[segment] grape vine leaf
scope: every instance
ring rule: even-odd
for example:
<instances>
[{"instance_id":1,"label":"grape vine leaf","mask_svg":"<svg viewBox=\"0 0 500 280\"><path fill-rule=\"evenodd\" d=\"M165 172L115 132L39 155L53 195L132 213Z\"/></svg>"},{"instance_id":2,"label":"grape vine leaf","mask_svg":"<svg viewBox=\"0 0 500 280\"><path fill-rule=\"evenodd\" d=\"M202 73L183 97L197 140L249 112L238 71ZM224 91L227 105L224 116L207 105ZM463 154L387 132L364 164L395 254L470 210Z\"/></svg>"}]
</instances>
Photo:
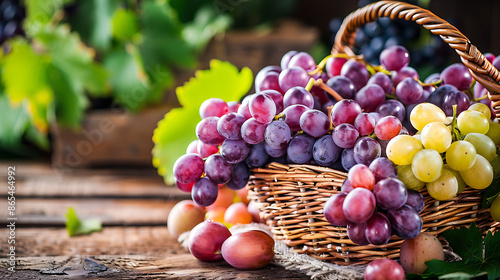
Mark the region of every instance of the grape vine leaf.
<instances>
[{"instance_id":1,"label":"grape vine leaf","mask_svg":"<svg viewBox=\"0 0 500 280\"><path fill-rule=\"evenodd\" d=\"M13 108L9 105L9 101L2 88L0 91L0 118L1 122L0 129L0 144L3 146L15 148L21 148L21 138L26 129L29 124L29 117L22 107Z\"/></svg>"},{"instance_id":2,"label":"grape vine leaf","mask_svg":"<svg viewBox=\"0 0 500 280\"><path fill-rule=\"evenodd\" d=\"M483 208L489 208L494 199L500 194L500 177L495 177L493 180L492 184L485 190L483 194L482 205Z\"/></svg>"},{"instance_id":3,"label":"grape vine leaf","mask_svg":"<svg viewBox=\"0 0 500 280\"><path fill-rule=\"evenodd\" d=\"M151 76L151 71L158 65L174 65L182 67L193 67L196 63L196 57L194 51L181 36L182 25L175 15L175 11L166 3L162 3L157 1L143 1L141 5L142 15L140 18L140 24L142 28L142 42L139 47L146 73Z\"/></svg>"},{"instance_id":4,"label":"grape vine leaf","mask_svg":"<svg viewBox=\"0 0 500 280\"><path fill-rule=\"evenodd\" d=\"M54 98L54 94L47 78L47 70L49 63L49 56L36 53L26 41L21 39L16 39L11 41L11 51L3 57L2 63L2 74L1 78L5 88L5 92L14 108L23 107L29 115L32 123L42 134L47 134L49 121L54 118L50 108Z\"/></svg>"},{"instance_id":5,"label":"grape vine leaf","mask_svg":"<svg viewBox=\"0 0 500 280\"><path fill-rule=\"evenodd\" d=\"M134 12L121 8L116 10L113 16L112 21L112 33L115 38L122 41L132 40L135 35L139 31L138 20Z\"/></svg>"},{"instance_id":6,"label":"grape vine leaf","mask_svg":"<svg viewBox=\"0 0 500 280\"><path fill-rule=\"evenodd\" d=\"M73 2L75 0L25 0L26 12L26 17L23 24L24 30L30 37L32 37L39 32L41 28L42 28L52 20L57 11L61 10L63 7L65 5Z\"/></svg>"},{"instance_id":7,"label":"grape vine leaf","mask_svg":"<svg viewBox=\"0 0 500 280\"><path fill-rule=\"evenodd\" d=\"M72 207L68 207L66 215L66 228L69 235L70 236L83 235L87 235L93 232L102 231L102 224L99 218L91 218L83 220L80 220L76 214L75 210Z\"/></svg>"},{"instance_id":8,"label":"grape vine leaf","mask_svg":"<svg viewBox=\"0 0 500 280\"><path fill-rule=\"evenodd\" d=\"M250 90L253 80L253 75L251 70L245 67L239 71L235 66L230 63L217 60L210 61L210 69L196 71L195 77L176 89L176 93L179 101L182 107L173 109L166 114L164 118L160 120L153 136L154 147L152 151L153 157L153 165L158 169L158 173L163 176L166 184L174 184L175 182L172 172L173 165L176 159L185 153L186 146L196 138L195 133L196 126L200 119L199 110L201 103L207 99L215 97L220 98L226 101L238 101Z\"/></svg>"},{"instance_id":9,"label":"grape vine leaf","mask_svg":"<svg viewBox=\"0 0 500 280\"><path fill-rule=\"evenodd\" d=\"M133 55L124 48L117 48L110 52L104 59L103 64L110 74L110 79L113 89L113 93L116 100L130 110L135 111L145 103L143 96L134 97L135 94L145 90L147 80L141 66L137 63L138 61L134 59Z\"/></svg>"},{"instance_id":10,"label":"grape vine leaf","mask_svg":"<svg viewBox=\"0 0 500 280\"><path fill-rule=\"evenodd\" d=\"M86 43L100 51L105 52L109 50L112 44L112 18L116 10L120 5L121 0L109 0L105 1L99 0L86 0L77 2L78 8L73 11L67 19L73 30L79 34Z\"/></svg>"},{"instance_id":11,"label":"grape vine leaf","mask_svg":"<svg viewBox=\"0 0 500 280\"><path fill-rule=\"evenodd\" d=\"M231 17L227 15L221 15L216 13L212 5L209 5L202 7L196 12L195 17L192 22L186 23L184 28L182 31L182 35L185 40L190 46L192 48L199 52L205 48L205 47L215 34L220 33L228 29L232 21Z\"/></svg>"},{"instance_id":12,"label":"grape vine leaf","mask_svg":"<svg viewBox=\"0 0 500 280\"><path fill-rule=\"evenodd\" d=\"M457 229L452 229L443 233L443 237L447 240L455 253L462 257L462 261L452 262L446 262L434 259L426 262L427 268L425 274L439 275L457 272L462 272L474 275L478 274L482 272L487 272L488 280L493 280L500 277L500 234L493 235L490 231L484 238L484 250L483 247L483 238L482 233L474 223L469 228L461 227Z\"/></svg>"},{"instance_id":13,"label":"grape vine leaf","mask_svg":"<svg viewBox=\"0 0 500 280\"><path fill-rule=\"evenodd\" d=\"M61 25L56 27L48 26L44 28L36 35L36 39L40 41L47 50L47 52L50 56L50 63L63 72L68 73L67 78L71 78L71 83L76 87L78 92L84 95L84 89L94 96L100 96L108 94L106 90L108 73L101 65L94 61L94 50L84 45L77 34L70 32L70 27L67 25Z\"/></svg>"},{"instance_id":14,"label":"grape vine leaf","mask_svg":"<svg viewBox=\"0 0 500 280\"><path fill-rule=\"evenodd\" d=\"M47 74L54 90L55 99L54 100L55 113L57 117L57 120L60 125L77 129L80 125L80 123L83 118L85 108L88 106L89 102L85 95L81 94L77 87L66 73L55 67L49 66Z\"/></svg>"}]
</instances>

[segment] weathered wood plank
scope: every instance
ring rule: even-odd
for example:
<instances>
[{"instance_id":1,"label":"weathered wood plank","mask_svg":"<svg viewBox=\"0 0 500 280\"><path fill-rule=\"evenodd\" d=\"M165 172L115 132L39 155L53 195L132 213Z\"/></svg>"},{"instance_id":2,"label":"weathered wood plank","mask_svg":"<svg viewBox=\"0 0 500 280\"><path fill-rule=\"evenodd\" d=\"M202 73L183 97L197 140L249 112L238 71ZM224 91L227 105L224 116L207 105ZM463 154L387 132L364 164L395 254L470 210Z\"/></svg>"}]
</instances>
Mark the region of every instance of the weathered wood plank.
<instances>
[{"instance_id":1,"label":"weathered wood plank","mask_svg":"<svg viewBox=\"0 0 500 280\"><path fill-rule=\"evenodd\" d=\"M102 232L95 232L89 235L69 237L65 228L16 228L16 255L20 257L45 256L100 255L135 255L139 254L155 256L163 256L174 255L185 251L174 238L170 237L166 226L146 226L142 227L103 227ZM9 233L9 229L3 227L0 231L0 240L6 240ZM5 256L8 252L7 246L0 246L0 257Z\"/></svg>"},{"instance_id":2,"label":"weathered wood plank","mask_svg":"<svg viewBox=\"0 0 500 280\"><path fill-rule=\"evenodd\" d=\"M50 228L38 229L23 228L16 231L16 252L17 260L15 273L9 273L5 271L8 266L6 259L0 258L0 278L5 279L35 279L46 277L61 279L72 276L72 279L83 279L87 277L102 279L107 278L134 279L138 278L147 279L169 278L184 279L309 279L305 275L295 272L284 270L281 266L271 265L257 271L245 271L234 269L224 262L207 263L198 261L174 239L168 235L167 227L116 227L114 228L104 228L102 232L96 233L86 236L69 237L64 229L54 229ZM2 229L0 233L0 239L4 241L8 230ZM7 252L4 247L0 245L0 256L5 256Z\"/></svg>"},{"instance_id":3,"label":"weathered wood plank","mask_svg":"<svg viewBox=\"0 0 500 280\"><path fill-rule=\"evenodd\" d=\"M111 225L159 225L166 224L167 217L171 209L180 199L175 197L168 199L62 199L16 198L16 210L15 215L18 219L17 222L18 226L63 226L65 223L65 217L68 207L73 207L80 219L99 217L104 226ZM0 207L0 225L5 225L7 222L8 212L7 207Z\"/></svg>"},{"instance_id":4,"label":"weathered wood plank","mask_svg":"<svg viewBox=\"0 0 500 280\"><path fill-rule=\"evenodd\" d=\"M49 178L44 177L40 178L34 177L27 178L20 180L16 180L16 197L63 197L87 198L106 197L111 198L115 197L148 198L163 198L178 197L185 198L190 196L189 194L181 191L177 188L173 186L166 186L162 179L158 177L134 177L124 178L117 176L90 175L92 176L67 176L61 179L53 177ZM7 195L6 186L3 195Z\"/></svg>"},{"instance_id":5,"label":"weathered wood plank","mask_svg":"<svg viewBox=\"0 0 500 280\"><path fill-rule=\"evenodd\" d=\"M73 279L119 279L193 279L197 280L208 279L274 279L278 280L293 279L311 279L307 275L294 271L289 271L280 266L272 264L257 270L239 270L232 267L223 261L207 263L198 261L188 253L185 254L163 258L140 255L118 256L113 255L99 256L49 257L30 257L17 259L16 272L12 273L4 269L0 270L0 278L5 279L21 280L30 279L68 279L69 276ZM0 258L0 267L5 267L5 261Z\"/></svg>"},{"instance_id":6,"label":"weathered wood plank","mask_svg":"<svg viewBox=\"0 0 500 280\"><path fill-rule=\"evenodd\" d=\"M106 197L159 198L189 198L190 194L182 192L174 186L166 186L161 177L155 173L148 171L141 172L140 170L111 170L107 169L95 170L80 170L72 174L66 174L62 176L57 175L57 170L51 169L49 165L45 164L23 164L17 165L15 178L16 186L16 197L58 197L65 198L69 197L84 198ZM5 170L5 172L0 172L0 180L7 180L7 171L8 164L4 163L0 165L0 170ZM7 185L0 186L0 197L7 196Z\"/></svg>"},{"instance_id":7,"label":"weathered wood plank","mask_svg":"<svg viewBox=\"0 0 500 280\"><path fill-rule=\"evenodd\" d=\"M56 164L46 161L14 161L2 160L0 163L0 178L7 178L7 168L10 166L15 166L16 170L16 176L19 178L23 178L35 176L38 177L51 177L56 176L60 177L69 176L107 175L111 175L127 177L141 177L157 175L156 169L152 167L130 167L82 168L65 168Z\"/></svg>"}]
</instances>

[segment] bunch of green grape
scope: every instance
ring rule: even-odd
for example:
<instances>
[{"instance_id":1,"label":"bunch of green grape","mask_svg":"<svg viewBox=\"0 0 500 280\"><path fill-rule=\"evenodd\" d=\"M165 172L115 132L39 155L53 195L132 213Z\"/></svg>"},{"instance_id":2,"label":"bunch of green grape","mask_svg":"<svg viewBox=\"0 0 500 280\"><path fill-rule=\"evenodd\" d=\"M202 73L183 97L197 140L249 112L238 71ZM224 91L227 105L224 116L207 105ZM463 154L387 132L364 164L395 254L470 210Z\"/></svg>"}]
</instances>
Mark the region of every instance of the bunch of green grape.
<instances>
[{"instance_id":1,"label":"bunch of green grape","mask_svg":"<svg viewBox=\"0 0 500 280\"><path fill-rule=\"evenodd\" d=\"M446 117L445 113L436 105L429 103L422 103L415 106L410 115L411 124L419 131L414 135L399 135L391 140L387 146L387 157L397 165L399 179L404 182L407 188L418 190L425 186L429 194L436 200L449 200L464 190L467 185L475 189L485 189L492 183L494 176L494 170L491 163L497 156L496 145L500 143L500 124L491 121L491 112L489 107L481 103L472 104L468 109L460 113L456 118Z\"/></svg>"}]
</instances>

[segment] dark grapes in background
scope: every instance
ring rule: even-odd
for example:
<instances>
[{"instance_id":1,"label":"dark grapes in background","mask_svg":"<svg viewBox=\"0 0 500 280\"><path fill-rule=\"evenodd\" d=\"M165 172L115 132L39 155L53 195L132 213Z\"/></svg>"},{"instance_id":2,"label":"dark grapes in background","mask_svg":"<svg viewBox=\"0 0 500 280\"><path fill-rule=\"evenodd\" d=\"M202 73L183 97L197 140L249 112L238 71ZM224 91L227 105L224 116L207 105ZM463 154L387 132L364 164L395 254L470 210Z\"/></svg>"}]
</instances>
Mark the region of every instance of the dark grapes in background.
<instances>
[{"instance_id":1,"label":"dark grapes in background","mask_svg":"<svg viewBox=\"0 0 500 280\"><path fill-rule=\"evenodd\" d=\"M19 0L2 0L0 3L0 44L2 44L8 39L17 35L21 35L24 33L22 29L22 22L25 17L25 9Z\"/></svg>"},{"instance_id":2,"label":"dark grapes in background","mask_svg":"<svg viewBox=\"0 0 500 280\"><path fill-rule=\"evenodd\" d=\"M452 54L451 48L437 36L433 35L428 31L414 22L408 21L401 19L379 18L377 21L369 23L359 28L357 32L353 51L357 54L362 54L369 63L376 65L380 65L379 57L382 50L394 45L400 45L404 46L411 52L411 58L410 65L418 70L425 73L423 77L427 76L427 73L439 72L449 64L449 60ZM333 44L335 36L339 29L343 19L339 18L333 18L329 24L329 28L332 33L331 42ZM363 7L369 4L376 2L375 0L358 0L358 7ZM406 0L405 2L415 5L419 5L418 0Z\"/></svg>"}]
</instances>

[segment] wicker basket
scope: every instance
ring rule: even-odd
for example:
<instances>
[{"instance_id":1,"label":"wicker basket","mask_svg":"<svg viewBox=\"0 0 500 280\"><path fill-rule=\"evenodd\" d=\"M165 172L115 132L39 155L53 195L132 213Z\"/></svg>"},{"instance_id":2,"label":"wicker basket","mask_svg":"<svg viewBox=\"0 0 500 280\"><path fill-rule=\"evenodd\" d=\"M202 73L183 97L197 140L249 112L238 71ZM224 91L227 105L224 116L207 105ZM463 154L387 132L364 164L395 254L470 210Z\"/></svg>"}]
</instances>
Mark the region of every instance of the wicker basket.
<instances>
[{"instance_id":1,"label":"wicker basket","mask_svg":"<svg viewBox=\"0 0 500 280\"><path fill-rule=\"evenodd\" d=\"M331 195L338 193L347 174L330 168L308 165L304 165L271 163L265 167L252 169L252 174L248 186L252 199L258 203L261 213L277 239L292 247L296 252L308 254L315 258L343 265L352 264L363 264L378 258L399 258L399 246L404 240L394 235L386 245L380 246L371 245L363 246L356 245L348 238L346 227L333 226L327 222L323 214L324 203ZM380 1L353 12L344 21L336 38L332 53L340 52L353 55L349 46L353 44L357 28L380 17L403 18L414 21L440 36L461 56L463 62L471 71L474 78L490 91L489 97L494 103L497 117L500 116L500 96L499 73L469 41L457 29L428 11L406 3L390 1ZM481 209L481 192L468 188L451 201L441 202L432 199L424 190L425 208L420 214L423 221L423 231L437 236L445 230L474 222L484 231L499 229L500 223L492 221L488 209Z\"/></svg>"}]
</instances>

